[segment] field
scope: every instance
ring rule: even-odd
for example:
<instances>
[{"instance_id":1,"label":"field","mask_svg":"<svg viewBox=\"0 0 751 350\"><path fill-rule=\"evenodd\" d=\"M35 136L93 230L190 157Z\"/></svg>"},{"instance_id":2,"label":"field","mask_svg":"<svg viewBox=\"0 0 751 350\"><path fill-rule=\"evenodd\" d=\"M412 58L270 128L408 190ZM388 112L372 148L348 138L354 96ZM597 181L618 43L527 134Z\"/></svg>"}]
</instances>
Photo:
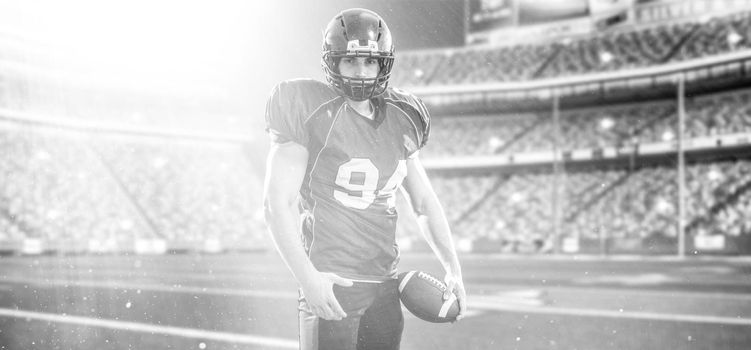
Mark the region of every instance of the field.
<instances>
[{"instance_id":1,"label":"field","mask_svg":"<svg viewBox=\"0 0 751 350\"><path fill-rule=\"evenodd\" d=\"M526 256L491 256L471 255L462 257L470 307L468 318L456 324L429 324L407 315L402 349L748 349L751 345L751 260L744 258L622 258ZM243 254L142 256L16 256L0 258L0 349L297 349L296 285L275 253L247 253ZM435 272L441 271L432 255L409 255L402 257L401 270L420 269Z\"/></svg>"}]
</instances>

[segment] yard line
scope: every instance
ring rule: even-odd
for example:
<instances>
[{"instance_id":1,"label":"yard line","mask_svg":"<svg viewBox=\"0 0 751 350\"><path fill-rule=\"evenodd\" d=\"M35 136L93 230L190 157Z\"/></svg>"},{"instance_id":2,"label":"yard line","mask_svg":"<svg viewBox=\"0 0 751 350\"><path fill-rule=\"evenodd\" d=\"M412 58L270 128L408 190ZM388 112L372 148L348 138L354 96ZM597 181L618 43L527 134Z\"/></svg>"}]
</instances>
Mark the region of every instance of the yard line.
<instances>
[{"instance_id":1,"label":"yard line","mask_svg":"<svg viewBox=\"0 0 751 350\"><path fill-rule=\"evenodd\" d=\"M245 275L237 272L233 273L210 271L198 271L188 272L186 271L174 272L170 270L162 270L154 271L127 269L108 269L84 270L80 271L74 270L65 270L61 271L49 270L35 272L32 274L38 278L60 277L66 275L63 273L69 273L71 278L82 278L80 277L99 278L103 276L116 279L119 278L129 279L138 278L174 278L216 282L223 281L229 281L236 282L243 279L267 282L296 283L291 274L287 275L268 275L264 276L252 275Z\"/></svg>"},{"instance_id":2,"label":"yard line","mask_svg":"<svg viewBox=\"0 0 751 350\"><path fill-rule=\"evenodd\" d=\"M297 349L299 345L295 340L246 334L210 331L198 329L156 325L150 324L86 317L45 313L4 308L0 308L0 316L37 320L86 326L153 334L167 335L188 338L197 338L203 340L210 340L240 344L258 345L267 348Z\"/></svg>"},{"instance_id":3,"label":"yard line","mask_svg":"<svg viewBox=\"0 0 751 350\"><path fill-rule=\"evenodd\" d=\"M26 284L44 287L48 286L65 287L73 286L80 287L114 289L126 289L174 293L219 295L222 296L234 296L285 299L297 299L299 296L297 292L292 291L258 290L205 287L189 286L178 284L167 285L163 284L137 283L110 280L106 281L96 280L76 280L54 279L47 279L16 277L5 277L0 278L0 283L5 282L19 284Z\"/></svg>"},{"instance_id":4,"label":"yard line","mask_svg":"<svg viewBox=\"0 0 751 350\"><path fill-rule=\"evenodd\" d=\"M706 323L730 325L734 325L751 326L751 319L747 318L678 314L646 312L620 311L576 308L532 306L502 302L493 298L477 297L470 300L468 304L469 308L478 308L486 310L490 310L506 312L539 314L554 315L579 316L631 319L697 323Z\"/></svg>"},{"instance_id":5,"label":"yard line","mask_svg":"<svg viewBox=\"0 0 751 350\"><path fill-rule=\"evenodd\" d=\"M469 295L468 308L489 311L577 316L602 317L698 323L706 323L751 326L751 319L746 318L648 312L620 311L596 309L558 307L544 305L538 298L527 298L480 295ZM10 278L6 276L0 282L22 283L44 287L53 286L64 287L75 286L97 288L141 289L139 290L178 293L204 294L228 296L227 295L250 297L287 299L293 299L298 297L298 293L270 290L247 290L223 288L212 288L177 285L137 284L120 281L109 281L79 280L73 281L48 279Z\"/></svg>"},{"instance_id":6,"label":"yard line","mask_svg":"<svg viewBox=\"0 0 751 350\"><path fill-rule=\"evenodd\" d=\"M702 292L678 290L666 290L636 289L611 286L536 286L530 289L530 285L495 283L474 283L470 280L465 282L467 289L483 289L491 291L495 290L505 292L534 289L552 292L577 293L593 293L622 296L627 294L642 297L657 297L672 298L679 297L709 299L751 301L751 294L720 292ZM218 272L214 271L210 273L202 271L192 273L159 271L145 271L136 273L131 269L114 269L109 268L97 270L91 273L86 272L74 278L86 277L95 278L107 276L109 280L128 278L158 278L162 281L169 279L179 279L183 280L217 282L225 281L236 282L242 278L242 274L236 273ZM288 283L291 290L295 290L296 284L291 276L274 275L254 278L259 282ZM35 275L38 280L49 278L60 280L60 274L55 271L47 271ZM250 285L239 285L234 288L254 287ZM1 282L4 276L0 276Z\"/></svg>"},{"instance_id":7,"label":"yard line","mask_svg":"<svg viewBox=\"0 0 751 350\"><path fill-rule=\"evenodd\" d=\"M558 292L582 294L583 293L593 293L623 296L627 294L632 294L642 297L661 297L670 298L681 297L710 299L751 301L751 294L707 291L709 292L702 292L678 290L664 290L638 289L618 287L599 286L535 286L536 289L543 290L550 292ZM517 284L487 283L476 283L466 282L467 289L483 289L491 291L496 290L506 291L510 290L529 289L531 285Z\"/></svg>"},{"instance_id":8,"label":"yard line","mask_svg":"<svg viewBox=\"0 0 751 350\"><path fill-rule=\"evenodd\" d=\"M153 269L166 272L181 272L196 271L209 273L207 271L230 273L255 273L286 272L287 270L282 261L271 263L260 264L250 262L246 265L236 266L229 264L223 264L215 260L200 261L201 267L194 266L195 261L189 260L190 256L181 256L187 259L170 259L174 256L154 255L156 256L137 256L130 260L124 260L120 263L103 266L95 263L94 256L74 257L69 259L61 258L57 260L51 259L39 261L45 257L20 257L2 258L2 266L14 265L26 268L54 268L72 271L92 269L96 270L118 269L122 266L131 267L135 269ZM167 265L154 263L155 258L169 261ZM176 265L168 265L175 262Z\"/></svg>"}]
</instances>

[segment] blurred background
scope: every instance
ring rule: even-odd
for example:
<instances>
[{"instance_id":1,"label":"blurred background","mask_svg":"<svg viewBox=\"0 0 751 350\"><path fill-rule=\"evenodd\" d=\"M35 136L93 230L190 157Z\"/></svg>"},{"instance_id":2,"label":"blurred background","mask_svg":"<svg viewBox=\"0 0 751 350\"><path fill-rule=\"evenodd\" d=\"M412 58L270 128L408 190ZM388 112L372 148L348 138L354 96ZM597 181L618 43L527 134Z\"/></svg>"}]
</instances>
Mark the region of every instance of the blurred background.
<instances>
[{"instance_id":1,"label":"blurred background","mask_svg":"<svg viewBox=\"0 0 751 350\"><path fill-rule=\"evenodd\" d=\"M296 348L295 283L276 255L263 222L261 197L268 140L264 130L265 101L276 82L304 76L323 80L320 64L322 30L335 13L354 6L376 10L390 26L396 46L396 60L390 85L412 92L425 101L432 115L432 136L420 155L446 211L462 258L475 314L449 331L409 319L404 349L677 348L741 349L750 346L751 301L751 0L460 0L186 1L0 0L0 349ZM404 200L400 198L399 242L405 267L440 271Z\"/></svg>"}]
</instances>

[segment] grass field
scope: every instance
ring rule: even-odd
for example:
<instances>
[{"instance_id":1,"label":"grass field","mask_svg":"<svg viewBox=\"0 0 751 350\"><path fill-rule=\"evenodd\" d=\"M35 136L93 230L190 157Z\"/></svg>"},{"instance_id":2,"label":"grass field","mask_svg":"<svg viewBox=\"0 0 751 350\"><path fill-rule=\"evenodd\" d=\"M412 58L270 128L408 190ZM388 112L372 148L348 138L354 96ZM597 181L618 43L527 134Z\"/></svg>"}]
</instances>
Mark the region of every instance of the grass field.
<instances>
[{"instance_id":1,"label":"grass field","mask_svg":"<svg viewBox=\"0 0 751 350\"><path fill-rule=\"evenodd\" d=\"M466 319L456 324L429 324L407 314L402 349L751 349L751 259L602 258L530 256L474 256L461 257L469 296L470 313ZM213 255L121 256L36 256L0 258L0 349L297 349L296 285L275 253ZM403 256L401 270L419 269L439 273L440 267L431 255Z\"/></svg>"}]
</instances>

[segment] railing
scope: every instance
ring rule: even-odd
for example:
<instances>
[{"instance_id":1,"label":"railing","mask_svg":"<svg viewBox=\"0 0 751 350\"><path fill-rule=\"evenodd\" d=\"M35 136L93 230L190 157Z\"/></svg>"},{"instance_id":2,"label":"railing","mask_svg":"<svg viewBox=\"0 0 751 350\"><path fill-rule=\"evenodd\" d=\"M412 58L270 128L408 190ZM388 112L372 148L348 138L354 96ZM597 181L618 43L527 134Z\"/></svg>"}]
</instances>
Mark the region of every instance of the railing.
<instances>
[{"instance_id":1,"label":"railing","mask_svg":"<svg viewBox=\"0 0 751 350\"><path fill-rule=\"evenodd\" d=\"M590 148L570 150L559 150L556 157L556 152L552 150L544 150L507 154L449 157L423 158L422 162L426 169L442 171L461 171L505 168L515 166L521 167L550 164L557 158L568 163L615 160L630 157L651 157L673 155L678 151L677 140L670 141L647 143L618 147ZM719 151L751 147L751 134L747 133L723 134L722 135L698 137L684 140L684 152L693 153L712 150Z\"/></svg>"},{"instance_id":2,"label":"railing","mask_svg":"<svg viewBox=\"0 0 751 350\"><path fill-rule=\"evenodd\" d=\"M751 75L751 50L744 50L702 58L650 67L626 69L618 71L518 82L488 83L465 85L424 86L404 88L419 96L427 103L433 106L442 106L455 104L484 103L495 100L535 99L548 100L557 95L562 98L587 94L605 95L611 92L631 91L636 92L658 87L675 86L677 77L682 75L688 84L720 78L732 77L739 78Z\"/></svg>"}]
</instances>

